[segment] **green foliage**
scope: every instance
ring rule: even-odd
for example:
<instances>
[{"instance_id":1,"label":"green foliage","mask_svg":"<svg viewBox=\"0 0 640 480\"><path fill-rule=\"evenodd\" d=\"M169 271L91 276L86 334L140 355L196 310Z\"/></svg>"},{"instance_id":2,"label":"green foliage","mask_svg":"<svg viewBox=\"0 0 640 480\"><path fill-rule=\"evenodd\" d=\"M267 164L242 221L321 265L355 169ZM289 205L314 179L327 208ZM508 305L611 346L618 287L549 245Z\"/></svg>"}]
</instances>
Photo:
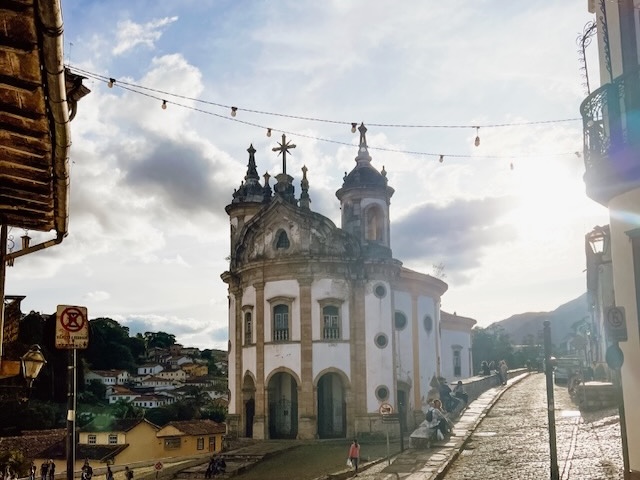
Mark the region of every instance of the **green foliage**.
<instances>
[{"instance_id":1,"label":"green foliage","mask_svg":"<svg viewBox=\"0 0 640 480\"><path fill-rule=\"evenodd\" d=\"M85 392L92 394L95 398L99 400L99 402L104 403L105 401L107 387L103 383L96 379L92 379L89 383L85 388Z\"/></svg>"},{"instance_id":2,"label":"green foliage","mask_svg":"<svg viewBox=\"0 0 640 480\"><path fill-rule=\"evenodd\" d=\"M19 477L24 477L28 475L30 464L30 460L25 458L23 453L17 450L10 450L6 451L0 452L0 465L8 466L12 472L16 472Z\"/></svg>"},{"instance_id":3,"label":"green foliage","mask_svg":"<svg viewBox=\"0 0 640 480\"><path fill-rule=\"evenodd\" d=\"M134 405L133 403L123 399L119 399L110 407L112 413L114 417L119 419L140 418L144 418L144 410L141 408Z\"/></svg>"},{"instance_id":4,"label":"green foliage","mask_svg":"<svg viewBox=\"0 0 640 480\"><path fill-rule=\"evenodd\" d=\"M98 369L102 370L113 369L122 369L133 371L137 366L131 351L128 347L129 339L129 331L128 327L124 327L114 320L107 318L98 318L89 321L90 331L90 337L89 346L84 352L84 357L92 369Z\"/></svg>"},{"instance_id":5,"label":"green foliage","mask_svg":"<svg viewBox=\"0 0 640 480\"><path fill-rule=\"evenodd\" d=\"M205 419L209 419L219 423L224 423L226 419L227 412L227 408L219 405L213 405L208 407L202 411L201 418Z\"/></svg>"},{"instance_id":6,"label":"green foliage","mask_svg":"<svg viewBox=\"0 0 640 480\"><path fill-rule=\"evenodd\" d=\"M173 412L167 407L157 407L148 409L145 413L145 419L154 424L159 426L163 426L172 421L176 419L173 416Z\"/></svg>"},{"instance_id":7,"label":"green foliage","mask_svg":"<svg viewBox=\"0 0 640 480\"><path fill-rule=\"evenodd\" d=\"M480 373L480 365L482 361L492 362L497 362L504 359L509 367L515 367L513 353L513 349L509 337L502 328L497 329L489 328L484 329L477 327L472 330L472 345L474 373Z\"/></svg>"},{"instance_id":8,"label":"green foliage","mask_svg":"<svg viewBox=\"0 0 640 480\"><path fill-rule=\"evenodd\" d=\"M144 337L146 344L147 349L155 347L164 348L168 348L176 343L175 335L160 331L161 332L145 332Z\"/></svg>"}]
</instances>

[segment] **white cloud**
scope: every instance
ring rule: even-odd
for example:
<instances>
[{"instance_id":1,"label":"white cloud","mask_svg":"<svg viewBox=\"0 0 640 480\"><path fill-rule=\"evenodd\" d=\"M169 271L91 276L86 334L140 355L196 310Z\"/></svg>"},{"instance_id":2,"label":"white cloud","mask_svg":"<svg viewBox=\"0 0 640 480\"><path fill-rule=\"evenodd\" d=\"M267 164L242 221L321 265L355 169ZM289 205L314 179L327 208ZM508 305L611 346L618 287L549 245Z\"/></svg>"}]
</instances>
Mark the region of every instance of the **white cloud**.
<instances>
[{"instance_id":1,"label":"white cloud","mask_svg":"<svg viewBox=\"0 0 640 480\"><path fill-rule=\"evenodd\" d=\"M137 45L143 45L152 50L155 44L161 37L163 28L178 20L178 16L174 16L153 20L144 24L136 23L128 19L118 22L116 38L117 42L111 53L117 56L134 49Z\"/></svg>"}]
</instances>

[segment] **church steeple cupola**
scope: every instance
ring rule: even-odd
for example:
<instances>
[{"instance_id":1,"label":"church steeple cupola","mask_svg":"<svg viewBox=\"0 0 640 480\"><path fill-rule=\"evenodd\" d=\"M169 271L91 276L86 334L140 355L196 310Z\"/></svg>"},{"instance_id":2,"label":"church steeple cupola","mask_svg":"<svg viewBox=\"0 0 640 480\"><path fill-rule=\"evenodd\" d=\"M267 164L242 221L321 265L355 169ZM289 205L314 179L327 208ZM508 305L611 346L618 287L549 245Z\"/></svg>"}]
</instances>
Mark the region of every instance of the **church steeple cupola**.
<instances>
[{"instance_id":1,"label":"church steeple cupola","mask_svg":"<svg viewBox=\"0 0 640 480\"><path fill-rule=\"evenodd\" d=\"M234 191L232 203L257 202L262 202L263 194L263 188L260 184L260 178L258 174L255 159L255 150L252 144L247 150L249 154L249 158L247 166L247 172L239 188Z\"/></svg>"},{"instance_id":2,"label":"church steeple cupola","mask_svg":"<svg viewBox=\"0 0 640 480\"><path fill-rule=\"evenodd\" d=\"M290 149L296 148L296 145L291 143L286 140L286 135L282 134L282 143L278 143L279 146L272 148L272 151L277 152L282 155L282 172L276 176L277 183L274 186L275 194L281 197L287 201L296 205L297 205L297 200L295 197L295 190L293 184L293 177L292 177L286 173L286 157L288 153L291 154Z\"/></svg>"},{"instance_id":3,"label":"church steeple cupola","mask_svg":"<svg viewBox=\"0 0 640 480\"><path fill-rule=\"evenodd\" d=\"M309 183L307 177L307 172L308 170L305 164L302 168L303 176L301 181L301 185L300 206L302 208L309 209L311 201L308 192L309 187Z\"/></svg>"},{"instance_id":4,"label":"church steeple cupola","mask_svg":"<svg viewBox=\"0 0 640 480\"><path fill-rule=\"evenodd\" d=\"M389 211L390 199L395 190L388 186L387 171L383 168L381 172L371 165L372 158L369 152L366 136L367 128L362 123L359 128L360 136L357 155L355 159L356 164L352 171L344 176L342 187L335 193L341 203L342 217L342 228L359 239L365 253L371 257L387 258L391 257L390 239L390 220Z\"/></svg>"}]
</instances>

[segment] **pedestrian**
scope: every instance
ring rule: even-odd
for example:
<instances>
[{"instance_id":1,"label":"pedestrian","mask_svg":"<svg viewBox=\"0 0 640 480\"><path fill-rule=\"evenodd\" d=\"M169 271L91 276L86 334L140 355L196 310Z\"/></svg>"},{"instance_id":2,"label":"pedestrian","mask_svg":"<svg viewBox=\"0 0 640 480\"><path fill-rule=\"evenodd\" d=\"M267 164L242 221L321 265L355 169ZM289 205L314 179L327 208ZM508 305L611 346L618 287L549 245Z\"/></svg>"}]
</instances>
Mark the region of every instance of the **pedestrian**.
<instances>
[{"instance_id":1,"label":"pedestrian","mask_svg":"<svg viewBox=\"0 0 640 480\"><path fill-rule=\"evenodd\" d=\"M48 466L48 476L49 480L54 480L55 476L55 471L56 467L54 462L53 459L49 459Z\"/></svg>"},{"instance_id":2,"label":"pedestrian","mask_svg":"<svg viewBox=\"0 0 640 480\"><path fill-rule=\"evenodd\" d=\"M48 478L48 471L49 465L47 461L45 460L41 465L40 470L41 480L47 480Z\"/></svg>"},{"instance_id":3,"label":"pedestrian","mask_svg":"<svg viewBox=\"0 0 640 480\"><path fill-rule=\"evenodd\" d=\"M127 466L125 466L125 479L128 480L132 480L134 475L132 470Z\"/></svg>"},{"instance_id":4,"label":"pedestrian","mask_svg":"<svg viewBox=\"0 0 640 480\"><path fill-rule=\"evenodd\" d=\"M82 480L91 480L93 473L92 467L90 466L88 458L86 458L83 466L81 470L82 472L81 476Z\"/></svg>"},{"instance_id":5,"label":"pedestrian","mask_svg":"<svg viewBox=\"0 0 640 480\"><path fill-rule=\"evenodd\" d=\"M457 384L456 385L453 390L454 396L457 398L461 399L464 403L465 407L468 403L468 394L464 391L464 387L461 380L458 380Z\"/></svg>"},{"instance_id":6,"label":"pedestrian","mask_svg":"<svg viewBox=\"0 0 640 480\"><path fill-rule=\"evenodd\" d=\"M34 461L31 461L29 472L29 480L35 480L36 474L37 469L35 464Z\"/></svg>"},{"instance_id":7,"label":"pedestrian","mask_svg":"<svg viewBox=\"0 0 640 480\"><path fill-rule=\"evenodd\" d=\"M428 428L436 433L438 440L442 440L451 432L451 425L445 413L442 409L442 405L441 400L435 399L426 414L426 419Z\"/></svg>"},{"instance_id":8,"label":"pedestrian","mask_svg":"<svg viewBox=\"0 0 640 480\"><path fill-rule=\"evenodd\" d=\"M107 465L106 478L106 480L113 480L113 473L109 465Z\"/></svg>"},{"instance_id":9,"label":"pedestrian","mask_svg":"<svg viewBox=\"0 0 640 480\"><path fill-rule=\"evenodd\" d=\"M502 385L506 385L507 383L507 378L508 368L505 360L501 360L499 366L499 373Z\"/></svg>"},{"instance_id":10,"label":"pedestrian","mask_svg":"<svg viewBox=\"0 0 640 480\"><path fill-rule=\"evenodd\" d=\"M348 456L352 466L354 469L356 476L358 471L360 452L360 446L357 441L357 439L354 439L350 447Z\"/></svg>"}]
</instances>

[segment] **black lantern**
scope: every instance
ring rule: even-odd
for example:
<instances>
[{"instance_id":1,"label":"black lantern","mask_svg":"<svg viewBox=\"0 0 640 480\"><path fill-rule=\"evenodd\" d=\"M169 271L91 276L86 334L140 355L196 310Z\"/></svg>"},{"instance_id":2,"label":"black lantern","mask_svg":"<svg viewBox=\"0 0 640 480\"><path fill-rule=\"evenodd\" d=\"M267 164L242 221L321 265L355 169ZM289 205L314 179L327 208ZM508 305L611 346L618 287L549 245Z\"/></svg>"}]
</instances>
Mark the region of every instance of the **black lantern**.
<instances>
[{"instance_id":1,"label":"black lantern","mask_svg":"<svg viewBox=\"0 0 640 480\"><path fill-rule=\"evenodd\" d=\"M43 367L46 363L46 361L39 345L34 344L30 348L21 358L21 362L23 374L24 377L27 382L29 388L31 388L33 382L40 372Z\"/></svg>"}]
</instances>

